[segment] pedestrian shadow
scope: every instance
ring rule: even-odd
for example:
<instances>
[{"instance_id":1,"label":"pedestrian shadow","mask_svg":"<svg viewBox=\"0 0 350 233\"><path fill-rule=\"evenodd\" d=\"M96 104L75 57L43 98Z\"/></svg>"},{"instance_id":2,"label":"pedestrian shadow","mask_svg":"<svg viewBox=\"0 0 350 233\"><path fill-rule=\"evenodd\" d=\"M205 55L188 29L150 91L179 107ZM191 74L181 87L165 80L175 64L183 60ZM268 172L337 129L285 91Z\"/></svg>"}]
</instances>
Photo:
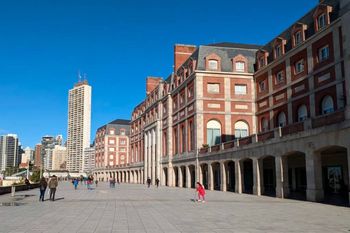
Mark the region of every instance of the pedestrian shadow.
<instances>
[{"instance_id":1,"label":"pedestrian shadow","mask_svg":"<svg viewBox=\"0 0 350 233\"><path fill-rule=\"evenodd\" d=\"M55 201L64 200L64 197L59 197L61 198L56 198Z\"/></svg>"}]
</instances>

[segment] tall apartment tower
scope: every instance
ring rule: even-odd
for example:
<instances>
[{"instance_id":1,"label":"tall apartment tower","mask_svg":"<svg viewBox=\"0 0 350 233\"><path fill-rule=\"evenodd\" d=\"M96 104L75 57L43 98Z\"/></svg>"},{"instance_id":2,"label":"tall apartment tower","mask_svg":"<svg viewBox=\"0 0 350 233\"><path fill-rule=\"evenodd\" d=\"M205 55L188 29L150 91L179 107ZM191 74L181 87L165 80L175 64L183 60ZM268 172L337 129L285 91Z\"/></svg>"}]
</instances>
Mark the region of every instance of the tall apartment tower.
<instances>
[{"instance_id":1,"label":"tall apartment tower","mask_svg":"<svg viewBox=\"0 0 350 233\"><path fill-rule=\"evenodd\" d=\"M91 113L91 88L86 80L79 82L75 84L73 89L69 90L68 107L68 130L67 149L67 169L70 171L82 171L82 161L84 150L90 146Z\"/></svg>"},{"instance_id":2,"label":"tall apartment tower","mask_svg":"<svg viewBox=\"0 0 350 233\"><path fill-rule=\"evenodd\" d=\"M17 135L13 134L10 134L6 135L0 136L0 172L5 170L8 167L14 167L18 165L19 154L18 153L19 147L19 143Z\"/></svg>"}]
</instances>

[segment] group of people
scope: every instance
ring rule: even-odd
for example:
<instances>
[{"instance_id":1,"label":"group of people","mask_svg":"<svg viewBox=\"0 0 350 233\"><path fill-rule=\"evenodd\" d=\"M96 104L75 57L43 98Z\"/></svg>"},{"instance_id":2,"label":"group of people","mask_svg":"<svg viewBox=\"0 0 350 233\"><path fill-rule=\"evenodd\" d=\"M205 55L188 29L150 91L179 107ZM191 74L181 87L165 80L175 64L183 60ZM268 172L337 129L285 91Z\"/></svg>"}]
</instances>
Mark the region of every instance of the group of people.
<instances>
[{"instance_id":1,"label":"group of people","mask_svg":"<svg viewBox=\"0 0 350 233\"><path fill-rule=\"evenodd\" d=\"M115 188L116 183L120 184L119 183L119 180L114 179L116 178L113 178L109 179L110 188Z\"/></svg>"},{"instance_id":2,"label":"group of people","mask_svg":"<svg viewBox=\"0 0 350 233\"><path fill-rule=\"evenodd\" d=\"M55 197L56 191L58 185L58 181L56 176L55 175L51 177L47 183L47 181L45 177L42 177L39 184L40 195L39 200L43 202L45 200L44 198L47 187L48 187L50 191L49 192L50 199L51 201L55 201Z\"/></svg>"},{"instance_id":3,"label":"group of people","mask_svg":"<svg viewBox=\"0 0 350 233\"><path fill-rule=\"evenodd\" d=\"M151 182L150 176L149 178L148 176L147 181L148 188L150 188ZM155 180L157 188L159 187L159 185L160 181L157 177L156 180Z\"/></svg>"}]
</instances>

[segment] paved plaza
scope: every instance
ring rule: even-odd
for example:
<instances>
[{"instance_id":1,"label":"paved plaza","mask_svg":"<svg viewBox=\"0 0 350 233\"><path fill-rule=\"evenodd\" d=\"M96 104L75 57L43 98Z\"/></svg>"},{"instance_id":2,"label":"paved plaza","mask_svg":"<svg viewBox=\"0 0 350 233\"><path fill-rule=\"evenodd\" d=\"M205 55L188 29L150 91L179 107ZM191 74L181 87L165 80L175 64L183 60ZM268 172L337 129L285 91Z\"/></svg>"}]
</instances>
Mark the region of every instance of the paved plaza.
<instances>
[{"instance_id":1,"label":"paved plaza","mask_svg":"<svg viewBox=\"0 0 350 233\"><path fill-rule=\"evenodd\" d=\"M190 189L162 187L158 189L154 187L148 188L142 185L121 184L114 189L110 189L107 183L100 182L99 187L93 190L88 190L81 185L78 190L74 190L71 183L64 182L59 185L55 202L48 201L38 202L38 190L33 190L21 192L17 192L14 198L9 195L0 195L0 232L20 233L29 232L37 233L42 232L96 232L100 233L115 232L148 232L152 233L161 232L350 232L350 208L339 207L322 204L249 195L215 191L207 191L207 203L201 203L193 202L195 191Z\"/></svg>"}]
</instances>

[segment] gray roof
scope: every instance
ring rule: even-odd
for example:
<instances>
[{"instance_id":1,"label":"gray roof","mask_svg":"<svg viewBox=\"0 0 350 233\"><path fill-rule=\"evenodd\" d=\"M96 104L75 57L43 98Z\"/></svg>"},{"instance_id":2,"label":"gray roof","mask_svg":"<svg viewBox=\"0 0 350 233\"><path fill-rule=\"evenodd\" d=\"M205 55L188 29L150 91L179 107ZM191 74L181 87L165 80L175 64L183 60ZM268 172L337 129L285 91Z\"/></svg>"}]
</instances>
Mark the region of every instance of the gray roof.
<instances>
[{"instance_id":1,"label":"gray roof","mask_svg":"<svg viewBox=\"0 0 350 233\"><path fill-rule=\"evenodd\" d=\"M286 41L285 52L287 52L292 49L292 45L291 34L293 26L296 23L301 23L307 25L307 29L305 32L305 38L306 40L310 37L315 34L314 25L313 15L317 7L317 6L314 8L301 18L298 20L292 25L287 29L277 36L271 41L261 48L262 49L268 52L269 52L268 63L272 62L274 60L273 57L273 51L272 44L277 37L281 37L285 39ZM324 0L321 4L329 5L333 7L333 10L330 15L331 22L338 18L339 14L339 0Z\"/></svg>"},{"instance_id":2,"label":"gray roof","mask_svg":"<svg viewBox=\"0 0 350 233\"><path fill-rule=\"evenodd\" d=\"M117 119L113 121L105 125L104 125L97 129L97 131L102 130L100 129L105 129L107 130L112 127L115 129L116 129L116 135L119 135L120 133L120 129L122 129L122 128L126 130L126 135L130 135L130 120L118 119Z\"/></svg>"}]
</instances>

